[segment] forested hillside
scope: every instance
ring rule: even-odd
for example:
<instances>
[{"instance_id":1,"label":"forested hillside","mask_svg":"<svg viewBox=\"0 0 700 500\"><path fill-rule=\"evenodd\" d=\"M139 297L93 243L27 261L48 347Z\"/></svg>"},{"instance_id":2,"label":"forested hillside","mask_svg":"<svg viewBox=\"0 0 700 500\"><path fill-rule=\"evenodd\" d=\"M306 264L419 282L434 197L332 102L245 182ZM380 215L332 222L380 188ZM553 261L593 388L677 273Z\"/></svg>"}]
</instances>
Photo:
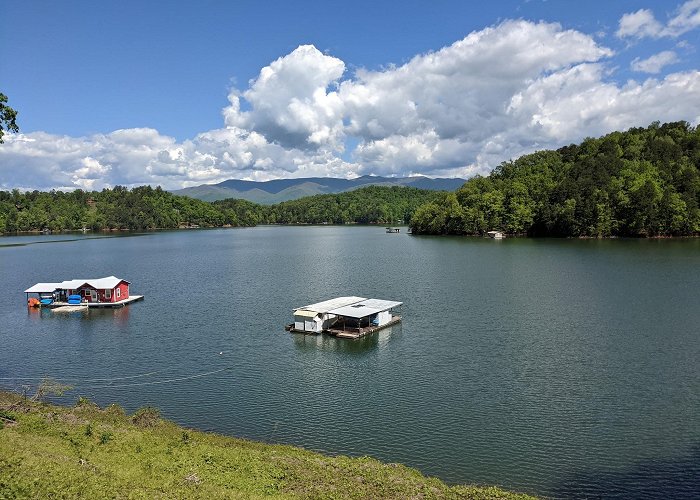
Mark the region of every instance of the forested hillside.
<instances>
[{"instance_id":1,"label":"forested hillside","mask_svg":"<svg viewBox=\"0 0 700 500\"><path fill-rule=\"evenodd\" d=\"M10 192L0 192L0 232L30 231L47 229L55 231L86 228L94 230L113 229L127 229L134 230L154 228L174 228L193 225L205 226L240 225L254 225L256 220L241 218L235 211L218 209L209 203L181 196L175 196L157 187L143 186L131 190L118 186L112 189L89 192L78 190L66 193L58 191L45 192L35 191L22 193L17 190Z\"/></svg>"},{"instance_id":2,"label":"forested hillside","mask_svg":"<svg viewBox=\"0 0 700 500\"><path fill-rule=\"evenodd\" d=\"M502 230L508 233L536 236L591 237L624 236L675 236L700 234L700 128L690 126L686 121L660 125L655 122L647 128L634 128L624 132L615 132L596 139L588 138L579 145L570 145L554 151L540 151L500 165L487 177L473 177L454 193L445 194L438 200L423 205L416 210L411 222L414 234L461 234L480 235L490 230Z\"/></svg>"},{"instance_id":3,"label":"forested hillside","mask_svg":"<svg viewBox=\"0 0 700 500\"><path fill-rule=\"evenodd\" d=\"M370 186L343 193L318 195L271 205L260 205L238 198L209 203L147 186L129 189L119 186L101 191L45 192L0 191L0 233L43 230L112 229L136 230L190 226L211 227L265 224L374 223L382 224L409 223L416 234L457 234L480 235L490 230L502 230L508 233L536 236L595 237L622 236L676 236L700 234L700 128L677 122L618 132L553 151L540 151L500 165L487 177L473 177L455 192L439 192L407 187Z\"/></svg>"},{"instance_id":4,"label":"forested hillside","mask_svg":"<svg viewBox=\"0 0 700 500\"><path fill-rule=\"evenodd\" d=\"M305 223L313 224L326 223L336 224L353 223L396 223L400 221L409 222L412 214L418 206L435 199L443 193L408 187L398 187L369 186L364 188L337 194L328 194L312 196L268 206L250 205L256 207L260 223L294 224ZM223 200L212 204L222 209L237 209L244 200Z\"/></svg>"},{"instance_id":5,"label":"forested hillside","mask_svg":"<svg viewBox=\"0 0 700 500\"><path fill-rule=\"evenodd\" d=\"M420 205L435 198L438 192L406 187L385 187L371 186L339 194L319 195L269 206L260 205L244 200L226 200L210 203L183 196L176 196L158 187L142 186L131 190L118 186L112 189L89 192L78 190L67 193L58 191L40 192L0 191L0 233L48 230L54 231L87 229L96 230L122 229L127 230L162 229L196 226L204 227L243 226L270 223L292 224L299 223L395 223L401 220L408 222L413 211Z\"/></svg>"}]
</instances>

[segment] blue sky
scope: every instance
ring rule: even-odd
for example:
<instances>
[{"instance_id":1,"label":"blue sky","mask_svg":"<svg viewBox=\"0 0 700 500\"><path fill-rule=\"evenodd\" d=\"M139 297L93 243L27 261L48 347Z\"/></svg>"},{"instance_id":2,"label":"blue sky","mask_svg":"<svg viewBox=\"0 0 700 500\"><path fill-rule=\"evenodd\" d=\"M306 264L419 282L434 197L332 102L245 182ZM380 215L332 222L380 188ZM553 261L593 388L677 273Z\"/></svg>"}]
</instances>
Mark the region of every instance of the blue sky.
<instances>
[{"instance_id":1,"label":"blue sky","mask_svg":"<svg viewBox=\"0 0 700 500\"><path fill-rule=\"evenodd\" d=\"M648 125L649 121L686 119L696 125L700 116L699 80L700 2L610 1L575 2L551 0L480 2L438 0L393 2L250 2L143 2L45 1L3 2L0 24L0 89L19 113L20 134L0 146L0 188L98 188L115 185L159 184L172 188L237 178L258 180L315 175L350 177L361 174L463 176L485 173L505 159L546 147L555 147L618 128Z\"/></svg>"}]
</instances>

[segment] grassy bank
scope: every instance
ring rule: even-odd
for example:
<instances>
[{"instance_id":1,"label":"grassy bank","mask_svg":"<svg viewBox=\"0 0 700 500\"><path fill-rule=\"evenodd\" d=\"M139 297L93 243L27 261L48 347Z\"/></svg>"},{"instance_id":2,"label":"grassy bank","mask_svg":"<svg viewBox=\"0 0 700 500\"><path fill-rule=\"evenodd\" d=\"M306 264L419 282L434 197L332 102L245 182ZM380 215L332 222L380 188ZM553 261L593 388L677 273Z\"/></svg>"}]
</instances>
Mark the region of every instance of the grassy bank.
<instances>
[{"instance_id":1,"label":"grassy bank","mask_svg":"<svg viewBox=\"0 0 700 500\"><path fill-rule=\"evenodd\" d=\"M186 429L159 418L157 410L143 408L130 417L116 405L102 409L86 400L81 400L72 408L27 401L14 393L0 392L0 498L253 498L275 496L290 498L437 498L511 499L530 498L491 487L449 486L435 478L428 478L403 465L385 464L370 458L330 457L289 446L264 444Z\"/></svg>"}]
</instances>

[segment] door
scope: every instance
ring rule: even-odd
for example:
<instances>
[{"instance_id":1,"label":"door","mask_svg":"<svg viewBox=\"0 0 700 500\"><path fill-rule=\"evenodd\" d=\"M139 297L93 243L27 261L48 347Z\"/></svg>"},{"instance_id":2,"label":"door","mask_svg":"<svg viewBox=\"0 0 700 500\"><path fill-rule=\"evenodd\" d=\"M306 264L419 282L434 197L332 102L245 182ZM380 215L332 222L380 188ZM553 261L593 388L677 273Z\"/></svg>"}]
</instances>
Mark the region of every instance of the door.
<instances>
[{"instance_id":1,"label":"door","mask_svg":"<svg viewBox=\"0 0 700 500\"><path fill-rule=\"evenodd\" d=\"M93 289L92 291L91 289L91 302L97 302L98 294L97 296L97 291Z\"/></svg>"}]
</instances>

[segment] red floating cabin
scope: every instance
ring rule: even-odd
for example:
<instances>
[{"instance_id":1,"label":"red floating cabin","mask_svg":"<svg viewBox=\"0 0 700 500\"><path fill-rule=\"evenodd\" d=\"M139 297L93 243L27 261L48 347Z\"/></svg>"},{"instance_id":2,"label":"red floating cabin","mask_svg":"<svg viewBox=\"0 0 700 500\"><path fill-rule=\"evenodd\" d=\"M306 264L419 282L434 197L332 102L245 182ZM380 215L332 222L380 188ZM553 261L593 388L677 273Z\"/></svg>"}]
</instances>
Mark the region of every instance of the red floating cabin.
<instances>
[{"instance_id":1,"label":"red floating cabin","mask_svg":"<svg viewBox=\"0 0 700 500\"><path fill-rule=\"evenodd\" d=\"M59 283L39 283L26 290L28 301L30 293L38 293L41 299L41 305L53 307L69 304L81 303L93 307L120 307L134 301L141 300L143 296L130 294L130 282L113 276L96 279L81 279L64 281Z\"/></svg>"},{"instance_id":2,"label":"red floating cabin","mask_svg":"<svg viewBox=\"0 0 700 500\"><path fill-rule=\"evenodd\" d=\"M68 295L80 295L87 303L113 303L120 302L129 298L129 288L130 282L111 276L104 278L86 281L74 288L68 288ZM82 280L71 280L75 282Z\"/></svg>"}]
</instances>

